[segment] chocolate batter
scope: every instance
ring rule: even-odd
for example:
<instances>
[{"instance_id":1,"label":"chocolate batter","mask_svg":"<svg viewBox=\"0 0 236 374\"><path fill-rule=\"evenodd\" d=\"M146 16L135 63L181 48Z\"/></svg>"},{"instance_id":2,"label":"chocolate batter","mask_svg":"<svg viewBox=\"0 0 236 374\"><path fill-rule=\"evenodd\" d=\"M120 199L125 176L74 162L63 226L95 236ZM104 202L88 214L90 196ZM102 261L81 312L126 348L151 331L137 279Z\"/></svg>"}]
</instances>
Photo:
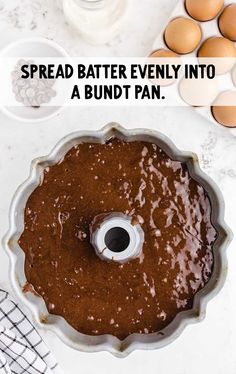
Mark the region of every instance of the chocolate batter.
<instances>
[{"instance_id":1,"label":"chocolate batter","mask_svg":"<svg viewBox=\"0 0 236 374\"><path fill-rule=\"evenodd\" d=\"M217 235L216 231L211 223L211 205L206 192L190 175L186 164L171 160L157 145L146 142L127 142L112 138L105 144L81 144L73 147L59 163L46 169L41 183L30 196L25 209L25 227L19 243L26 255L25 268L27 280L44 299L50 312L62 316L78 331L90 335L111 334L123 339L133 333L147 333L158 332L170 323L179 312L192 308L194 295L205 286L211 277L213 265L213 245ZM97 215L114 211L130 215L140 223L146 236L141 256L124 264L105 262L97 256L90 242L89 226Z\"/></svg>"}]
</instances>

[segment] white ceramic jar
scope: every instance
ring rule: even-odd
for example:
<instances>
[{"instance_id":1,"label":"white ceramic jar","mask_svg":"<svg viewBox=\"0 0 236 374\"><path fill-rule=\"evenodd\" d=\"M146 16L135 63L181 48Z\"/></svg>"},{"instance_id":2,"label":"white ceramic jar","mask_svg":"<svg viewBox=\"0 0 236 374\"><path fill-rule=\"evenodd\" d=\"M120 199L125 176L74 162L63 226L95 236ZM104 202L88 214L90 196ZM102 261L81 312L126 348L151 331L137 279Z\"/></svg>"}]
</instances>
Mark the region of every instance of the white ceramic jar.
<instances>
[{"instance_id":1,"label":"white ceramic jar","mask_svg":"<svg viewBox=\"0 0 236 374\"><path fill-rule=\"evenodd\" d=\"M126 8L127 0L63 0L63 7L65 15L71 25L82 35L87 42L94 44L103 44L109 41L119 33Z\"/></svg>"}]
</instances>

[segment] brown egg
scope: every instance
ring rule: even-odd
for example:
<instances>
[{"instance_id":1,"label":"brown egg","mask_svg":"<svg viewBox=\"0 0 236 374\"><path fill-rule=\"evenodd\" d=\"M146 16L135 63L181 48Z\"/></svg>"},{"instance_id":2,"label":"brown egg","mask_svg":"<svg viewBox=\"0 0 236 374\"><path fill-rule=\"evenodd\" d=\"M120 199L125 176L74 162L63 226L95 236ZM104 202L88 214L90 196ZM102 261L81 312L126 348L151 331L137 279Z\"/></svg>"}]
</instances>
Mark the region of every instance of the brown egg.
<instances>
[{"instance_id":1,"label":"brown egg","mask_svg":"<svg viewBox=\"0 0 236 374\"><path fill-rule=\"evenodd\" d=\"M213 105L212 110L213 115L217 122L227 127L236 127L236 91L225 91L220 94Z\"/></svg>"},{"instance_id":2,"label":"brown egg","mask_svg":"<svg viewBox=\"0 0 236 374\"><path fill-rule=\"evenodd\" d=\"M173 51L179 54L185 54L190 53L196 49L199 44L201 40L202 34L201 27L194 21L190 19L182 17L180 17L171 21L166 28L164 38L165 36L165 41L168 47Z\"/></svg>"},{"instance_id":3,"label":"brown egg","mask_svg":"<svg viewBox=\"0 0 236 374\"><path fill-rule=\"evenodd\" d=\"M201 46L198 52L198 57L203 58L210 58L209 63L215 64L216 68L218 74L222 74L227 72L231 70L235 62L236 54L236 48L233 42L223 37L211 37L204 42ZM227 58L225 59L217 60L219 58Z\"/></svg>"},{"instance_id":4,"label":"brown egg","mask_svg":"<svg viewBox=\"0 0 236 374\"><path fill-rule=\"evenodd\" d=\"M179 85L179 92L182 99L189 105L196 107L206 106L208 107L212 105L218 94L218 88L216 80L204 79L187 79L183 78Z\"/></svg>"},{"instance_id":5,"label":"brown egg","mask_svg":"<svg viewBox=\"0 0 236 374\"><path fill-rule=\"evenodd\" d=\"M178 57L178 55L172 51L165 49L161 49L157 50L151 53L149 57L154 58L174 58Z\"/></svg>"},{"instance_id":6,"label":"brown egg","mask_svg":"<svg viewBox=\"0 0 236 374\"><path fill-rule=\"evenodd\" d=\"M199 50L198 55L200 57L209 57L213 58L222 57L231 57L235 58L236 56L236 49L234 43L227 39L222 37L211 37L206 40L202 45Z\"/></svg>"},{"instance_id":7,"label":"brown egg","mask_svg":"<svg viewBox=\"0 0 236 374\"><path fill-rule=\"evenodd\" d=\"M225 8L219 19L219 27L222 34L227 38L233 41L236 41L236 4L231 4Z\"/></svg>"},{"instance_id":8,"label":"brown egg","mask_svg":"<svg viewBox=\"0 0 236 374\"><path fill-rule=\"evenodd\" d=\"M224 1L225 0L186 0L185 3L186 9L190 16L199 21L207 21L211 20L217 16L223 7Z\"/></svg>"},{"instance_id":9,"label":"brown egg","mask_svg":"<svg viewBox=\"0 0 236 374\"><path fill-rule=\"evenodd\" d=\"M162 65L171 65L169 64L177 65L181 63L181 59L180 58L177 54L172 51L165 49L160 49L153 52L149 55L149 58L154 59L152 58L157 59L157 64ZM159 78L160 79L151 80L151 82L162 86L167 86L173 84L176 80L175 78L171 79ZM154 63L153 59L151 63ZM169 60L171 57L171 61Z\"/></svg>"}]
</instances>

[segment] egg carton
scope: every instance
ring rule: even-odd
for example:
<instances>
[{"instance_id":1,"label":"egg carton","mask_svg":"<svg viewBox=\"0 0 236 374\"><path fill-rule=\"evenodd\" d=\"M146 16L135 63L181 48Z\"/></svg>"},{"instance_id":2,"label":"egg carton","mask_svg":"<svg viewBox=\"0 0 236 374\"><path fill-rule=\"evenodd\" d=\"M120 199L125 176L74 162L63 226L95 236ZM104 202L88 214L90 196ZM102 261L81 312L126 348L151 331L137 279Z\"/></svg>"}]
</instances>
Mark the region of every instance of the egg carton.
<instances>
[{"instance_id":1,"label":"egg carton","mask_svg":"<svg viewBox=\"0 0 236 374\"><path fill-rule=\"evenodd\" d=\"M200 25L202 32L202 39L200 43L194 51L190 53L184 55L180 55L180 57L187 57L192 58L191 63L198 61L197 54L202 43L207 39L211 37L223 36L220 31L218 23L219 17L222 12L224 8L231 4L235 4L236 2L235 0L225 0L223 9L213 20L200 22L196 20L189 15L185 7L185 0L180 0L170 16L167 23L155 40L153 46L153 52L160 49L169 49L165 42L165 38L164 36L167 25L174 19L180 17L184 17L192 20L196 22ZM235 88L232 77L232 71L230 71L222 75L218 75L216 78L218 81L218 86L221 92L228 90L235 90ZM194 107L194 110L198 112L202 116L213 123L219 125L213 116L212 112L211 107ZM174 90L176 90L182 104L187 105L180 96L179 91L179 82L174 84ZM234 128L228 129L232 134L236 136L236 129Z\"/></svg>"}]
</instances>

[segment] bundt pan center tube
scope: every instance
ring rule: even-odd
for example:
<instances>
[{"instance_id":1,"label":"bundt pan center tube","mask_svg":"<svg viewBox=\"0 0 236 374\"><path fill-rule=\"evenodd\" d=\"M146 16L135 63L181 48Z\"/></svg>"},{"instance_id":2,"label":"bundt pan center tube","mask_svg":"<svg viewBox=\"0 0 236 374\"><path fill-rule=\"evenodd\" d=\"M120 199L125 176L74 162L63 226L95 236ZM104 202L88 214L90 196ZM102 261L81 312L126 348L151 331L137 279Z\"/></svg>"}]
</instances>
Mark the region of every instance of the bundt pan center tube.
<instances>
[{"instance_id":1,"label":"bundt pan center tube","mask_svg":"<svg viewBox=\"0 0 236 374\"><path fill-rule=\"evenodd\" d=\"M131 217L122 213L114 213L101 214L95 217L90 227L90 241L99 257L104 260L122 263L127 262L141 255L144 239L144 233L139 223L132 221Z\"/></svg>"},{"instance_id":2,"label":"bundt pan center tube","mask_svg":"<svg viewBox=\"0 0 236 374\"><path fill-rule=\"evenodd\" d=\"M99 131L81 131L70 135L61 140L49 155L33 161L29 178L17 190L10 209L10 228L4 239L4 245L10 258L10 276L13 287L19 299L30 308L37 324L41 327L52 330L68 345L77 350L89 352L108 351L118 357L124 357L136 349L157 349L170 343L180 335L186 325L200 320L204 317L207 303L223 286L227 270L226 249L233 235L224 221L224 203L221 193L213 181L201 171L196 154L179 151L169 139L157 132L145 129L127 130L113 122Z\"/></svg>"}]
</instances>

